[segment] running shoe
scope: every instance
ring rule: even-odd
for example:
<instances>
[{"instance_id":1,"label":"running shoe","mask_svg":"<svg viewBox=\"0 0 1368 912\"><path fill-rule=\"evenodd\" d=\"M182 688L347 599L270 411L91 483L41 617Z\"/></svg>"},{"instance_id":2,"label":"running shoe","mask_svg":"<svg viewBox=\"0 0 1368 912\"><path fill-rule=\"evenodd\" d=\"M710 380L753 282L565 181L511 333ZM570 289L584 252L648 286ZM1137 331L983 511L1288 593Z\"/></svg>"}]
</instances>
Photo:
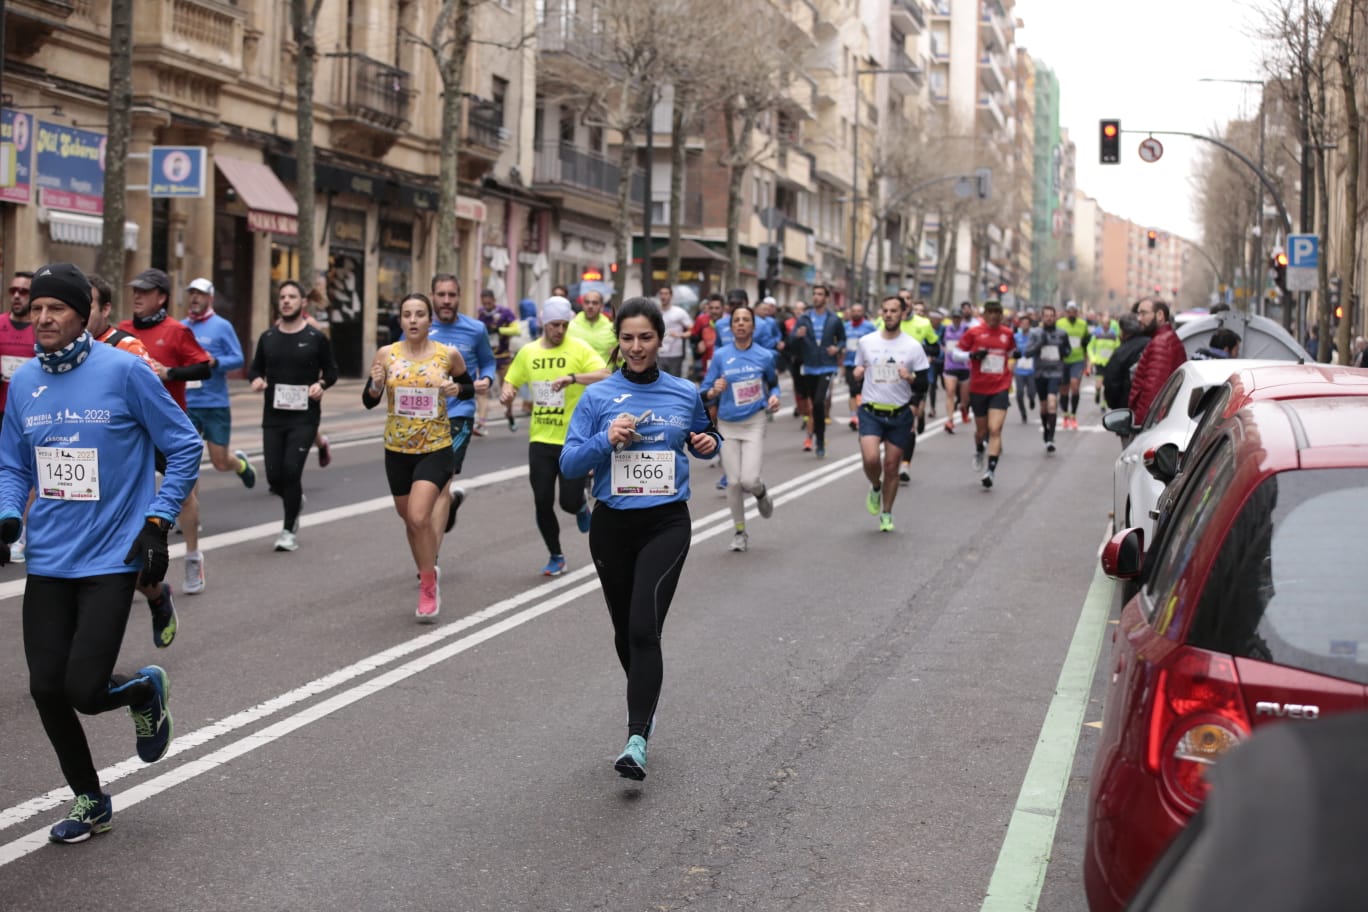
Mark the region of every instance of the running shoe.
<instances>
[{"instance_id":1,"label":"running shoe","mask_svg":"<svg viewBox=\"0 0 1368 912\"><path fill-rule=\"evenodd\" d=\"M815 453L816 458L825 458L826 454L824 445L819 444L816 448Z\"/></svg>"},{"instance_id":2,"label":"running shoe","mask_svg":"<svg viewBox=\"0 0 1368 912\"><path fill-rule=\"evenodd\" d=\"M916 430L917 434L924 433L926 417L924 414L917 417Z\"/></svg>"},{"instance_id":3,"label":"running shoe","mask_svg":"<svg viewBox=\"0 0 1368 912\"><path fill-rule=\"evenodd\" d=\"M10 561L14 563L25 563L26 559L26 542L22 539L10 544Z\"/></svg>"},{"instance_id":4,"label":"running shoe","mask_svg":"<svg viewBox=\"0 0 1368 912\"><path fill-rule=\"evenodd\" d=\"M511 413L506 415L509 430L512 432L517 430L517 422L515 417Z\"/></svg>"},{"instance_id":5,"label":"running shoe","mask_svg":"<svg viewBox=\"0 0 1368 912\"><path fill-rule=\"evenodd\" d=\"M893 518L891 513L881 513L879 517L879 532L891 532L895 530Z\"/></svg>"},{"instance_id":6,"label":"running shoe","mask_svg":"<svg viewBox=\"0 0 1368 912\"><path fill-rule=\"evenodd\" d=\"M967 425L970 423L970 415L968 409L961 409L961 423Z\"/></svg>"},{"instance_id":7,"label":"running shoe","mask_svg":"<svg viewBox=\"0 0 1368 912\"><path fill-rule=\"evenodd\" d=\"M881 511L882 502L881 501L881 492L871 486L867 494L866 502L866 506L869 513L874 516L878 516Z\"/></svg>"},{"instance_id":8,"label":"running shoe","mask_svg":"<svg viewBox=\"0 0 1368 912\"><path fill-rule=\"evenodd\" d=\"M451 502L444 530L445 533L449 533L455 527L457 520L457 514L466 496L464 489L452 484L450 491L451 495Z\"/></svg>"},{"instance_id":9,"label":"running shoe","mask_svg":"<svg viewBox=\"0 0 1368 912\"><path fill-rule=\"evenodd\" d=\"M69 814L50 829L49 838L53 843L74 844L88 840L92 835L107 832L112 828L112 800L110 795L100 792L78 794Z\"/></svg>"},{"instance_id":10,"label":"running shoe","mask_svg":"<svg viewBox=\"0 0 1368 912\"><path fill-rule=\"evenodd\" d=\"M986 464L986 452L982 450L976 450L973 460L973 463L975 471L980 473L984 471Z\"/></svg>"},{"instance_id":11,"label":"running shoe","mask_svg":"<svg viewBox=\"0 0 1368 912\"><path fill-rule=\"evenodd\" d=\"M730 550L734 552L744 552L748 550L748 534L744 531L735 531L730 547Z\"/></svg>"},{"instance_id":12,"label":"running shoe","mask_svg":"<svg viewBox=\"0 0 1368 912\"><path fill-rule=\"evenodd\" d=\"M637 781L643 781L646 775L647 747L647 741L640 735L631 735L628 740L623 750L614 763L614 768L620 776Z\"/></svg>"},{"instance_id":13,"label":"running shoe","mask_svg":"<svg viewBox=\"0 0 1368 912\"><path fill-rule=\"evenodd\" d=\"M802 448L804 452L811 452L813 449L813 438L809 433L806 437Z\"/></svg>"},{"instance_id":14,"label":"running shoe","mask_svg":"<svg viewBox=\"0 0 1368 912\"><path fill-rule=\"evenodd\" d=\"M329 466L332 459L328 437L323 435L318 438L318 460L320 468L325 468Z\"/></svg>"},{"instance_id":15,"label":"running shoe","mask_svg":"<svg viewBox=\"0 0 1368 912\"><path fill-rule=\"evenodd\" d=\"M910 483L910 475L905 466L899 473L899 481L902 486Z\"/></svg>"},{"instance_id":16,"label":"running shoe","mask_svg":"<svg viewBox=\"0 0 1368 912\"><path fill-rule=\"evenodd\" d=\"M984 471L981 478L981 484L985 489L992 488L994 483L995 471L991 468Z\"/></svg>"},{"instance_id":17,"label":"running shoe","mask_svg":"<svg viewBox=\"0 0 1368 912\"><path fill-rule=\"evenodd\" d=\"M184 568L184 580L183 591L188 594L197 594L203 592L205 588L204 564L202 552L195 552L193 556L189 554L185 555Z\"/></svg>"},{"instance_id":18,"label":"running shoe","mask_svg":"<svg viewBox=\"0 0 1368 912\"><path fill-rule=\"evenodd\" d=\"M419 623L434 623L439 615L441 602L439 580L440 568L435 570L433 578L430 584L425 584L420 581L418 604L415 615Z\"/></svg>"},{"instance_id":19,"label":"running shoe","mask_svg":"<svg viewBox=\"0 0 1368 912\"><path fill-rule=\"evenodd\" d=\"M173 642L178 630L178 621L174 605L171 587L168 583L162 582L161 587L161 595L162 603L160 607L154 606L149 602L154 643L155 648L162 649L168 647Z\"/></svg>"},{"instance_id":20,"label":"running shoe","mask_svg":"<svg viewBox=\"0 0 1368 912\"><path fill-rule=\"evenodd\" d=\"M580 508L576 515L576 521L577 527L581 533L588 533L591 527L592 515L587 503Z\"/></svg>"},{"instance_id":21,"label":"running shoe","mask_svg":"<svg viewBox=\"0 0 1368 912\"><path fill-rule=\"evenodd\" d=\"M1056 452L1056 447L1054 441L1045 441L1045 449L1048 454L1052 454Z\"/></svg>"},{"instance_id":22,"label":"running shoe","mask_svg":"<svg viewBox=\"0 0 1368 912\"><path fill-rule=\"evenodd\" d=\"M298 550L297 533L288 529L283 529L276 538L274 545L274 550L278 552L292 552Z\"/></svg>"},{"instance_id":23,"label":"running shoe","mask_svg":"<svg viewBox=\"0 0 1368 912\"><path fill-rule=\"evenodd\" d=\"M483 421L477 421L472 428L472 435L478 437L485 437L485 426Z\"/></svg>"},{"instance_id":24,"label":"running shoe","mask_svg":"<svg viewBox=\"0 0 1368 912\"><path fill-rule=\"evenodd\" d=\"M547 564L543 567L541 572L545 576L555 577L566 573L567 563L564 555L551 555Z\"/></svg>"},{"instance_id":25,"label":"running shoe","mask_svg":"<svg viewBox=\"0 0 1368 912\"><path fill-rule=\"evenodd\" d=\"M943 428L946 433L953 434L954 432L953 426L954 424L954 413L950 412L947 417Z\"/></svg>"},{"instance_id":26,"label":"running shoe","mask_svg":"<svg viewBox=\"0 0 1368 912\"><path fill-rule=\"evenodd\" d=\"M253 488L256 482L256 474L245 452L239 449L234 451L234 457L239 460L239 469L237 473L244 486L249 489Z\"/></svg>"},{"instance_id":27,"label":"running shoe","mask_svg":"<svg viewBox=\"0 0 1368 912\"><path fill-rule=\"evenodd\" d=\"M727 477L724 473L719 479L715 486L717 490L726 490L728 486L728 481Z\"/></svg>"},{"instance_id":28,"label":"running shoe","mask_svg":"<svg viewBox=\"0 0 1368 912\"><path fill-rule=\"evenodd\" d=\"M758 511L761 517L767 519L772 516L774 508L774 503L770 496L767 488L762 488L761 492L756 495L756 502Z\"/></svg>"},{"instance_id":29,"label":"running shoe","mask_svg":"<svg viewBox=\"0 0 1368 912\"><path fill-rule=\"evenodd\" d=\"M154 696L144 704L128 707L134 723L138 756L146 763L152 763L164 758L173 736L172 719L169 709L169 679L162 667L150 665L139 669L139 675L144 676L154 689Z\"/></svg>"}]
</instances>

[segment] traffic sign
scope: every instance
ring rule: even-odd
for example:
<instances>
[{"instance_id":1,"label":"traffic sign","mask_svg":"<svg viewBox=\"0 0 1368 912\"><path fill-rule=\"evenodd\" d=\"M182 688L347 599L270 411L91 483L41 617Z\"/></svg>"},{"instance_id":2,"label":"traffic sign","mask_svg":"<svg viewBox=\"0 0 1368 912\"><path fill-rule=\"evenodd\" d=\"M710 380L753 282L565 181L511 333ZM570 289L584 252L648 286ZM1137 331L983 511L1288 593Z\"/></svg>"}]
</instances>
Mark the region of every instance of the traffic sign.
<instances>
[{"instance_id":1,"label":"traffic sign","mask_svg":"<svg viewBox=\"0 0 1368 912\"><path fill-rule=\"evenodd\" d=\"M149 196L155 198L203 198L206 194L206 147L153 146L151 150L150 165Z\"/></svg>"},{"instance_id":2,"label":"traffic sign","mask_svg":"<svg viewBox=\"0 0 1368 912\"><path fill-rule=\"evenodd\" d=\"M1314 269L1318 267L1319 259L1319 237L1314 234L1296 234L1288 236L1288 268L1305 268Z\"/></svg>"},{"instance_id":3,"label":"traffic sign","mask_svg":"<svg viewBox=\"0 0 1368 912\"><path fill-rule=\"evenodd\" d=\"M1149 137L1142 141L1139 146L1139 155L1142 161L1149 163L1157 162L1162 157L1163 151L1163 147L1161 142L1153 137Z\"/></svg>"}]
</instances>

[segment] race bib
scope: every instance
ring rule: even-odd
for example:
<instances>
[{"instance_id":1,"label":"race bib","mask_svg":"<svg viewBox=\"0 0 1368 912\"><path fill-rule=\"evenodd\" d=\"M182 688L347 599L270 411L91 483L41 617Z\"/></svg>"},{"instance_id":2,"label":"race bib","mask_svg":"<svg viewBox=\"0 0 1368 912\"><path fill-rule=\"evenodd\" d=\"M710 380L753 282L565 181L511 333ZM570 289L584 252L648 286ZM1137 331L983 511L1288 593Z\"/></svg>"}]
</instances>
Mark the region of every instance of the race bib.
<instances>
[{"instance_id":1,"label":"race bib","mask_svg":"<svg viewBox=\"0 0 1368 912\"><path fill-rule=\"evenodd\" d=\"M554 391L552 381L532 381L530 384L534 406L538 408L565 408L565 387Z\"/></svg>"},{"instance_id":2,"label":"race bib","mask_svg":"<svg viewBox=\"0 0 1368 912\"><path fill-rule=\"evenodd\" d=\"M750 380L738 381L731 386L736 406L744 406L761 401L764 393L763 378L755 378Z\"/></svg>"},{"instance_id":3,"label":"race bib","mask_svg":"<svg viewBox=\"0 0 1368 912\"><path fill-rule=\"evenodd\" d=\"M274 396L273 405L276 410L303 411L308 410L308 385L296 385L276 384L274 388Z\"/></svg>"},{"instance_id":4,"label":"race bib","mask_svg":"<svg viewBox=\"0 0 1368 912\"><path fill-rule=\"evenodd\" d=\"M1075 352L1081 351L1082 347L1082 336L1068 335L1072 351Z\"/></svg>"},{"instance_id":5,"label":"race bib","mask_svg":"<svg viewBox=\"0 0 1368 912\"><path fill-rule=\"evenodd\" d=\"M5 355L0 357L0 378L7 382L12 378L14 374L31 357L19 356Z\"/></svg>"},{"instance_id":6,"label":"race bib","mask_svg":"<svg viewBox=\"0 0 1368 912\"><path fill-rule=\"evenodd\" d=\"M408 418L429 419L436 419L439 413L438 408L439 391L429 388L395 387L394 411L397 416Z\"/></svg>"},{"instance_id":7,"label":"race bib","mask_svg":"<svg viewBox=\"0 0 1368 912\"><path fill-rule=\"evenodd\" d=\"M1034 366L1034 359L1024 357L1017 360L1017 369L1024 372L1033 370Z\"/></svg>"},{"instance_id":8,"label":"race bib","mask_svg":"<svg viewBox=\"0 0 1368 912\"><path fill-rule=\"evenodd\" d=\"M856 337L847 337L846 344L846 350L850 352L855 352L858 348L859 339Z\"/></svg>"},{"instance_id":9,"label":"race bib","mask_svg":"<svg viewBox=\"0 0 1368 912\"><path fill-rule=\"evenodd\" d=\"M1059 346L1055 345L1046 345L1041 347L1040 354L1040 358L1042 362L1056 362L1060 360Z\"/></svg>"},{"instance_id":10,"label":"race bib","mask_svg":"<svg viewBox=\"0 0 1368 912\"><path fill-rule=\"evenodd\" d=\"M98 449L91 448L36 447L38 478L37 490L40 497L49 499L75 501L100 501L98 469Z\"/></svg>"},{"instance_id":11,"label":"race bib","mask_svg":"<svg viewBox=\"0 0 1368 912\"><path fill-rule=\"evenodd\" d=\"M185 388L189 390L202 388L203 384L203 380L191 380L186 382Z\"/></svg>"},{"instance_id":12,"label":"race bib","mask_svg":"<svg viewBox=\"0 0 1368 912\"><path fill-rule=\"evenodd\" d=\"M1006 358L1004 354L1000 352L988 352L981 363L981 372L988 374L1001 374L1005 372L1006 362Z\"/></svg>"},{"instance_id":13,"label":"race bib","mask_svg":"<svg viewBox=\"0 0 1368 912\"><path fill-rule=\"evenodd\" d=\"M871 366L871 376L872 382L882 384L893 384L900 381L898 362L887 361L889 362L877 362Z\"/></svg>"},{"instance_id":14,"label":"race bib","mask_svg":"<svg viewBox=\"0 0 1368 912\"><path fill-rule=\"evenodd\" d=\"M674 495L675 491L675 454L673 450L625 450L614 454L612 469L612 494L621 496Z\"/></svg>"}]
</instances>

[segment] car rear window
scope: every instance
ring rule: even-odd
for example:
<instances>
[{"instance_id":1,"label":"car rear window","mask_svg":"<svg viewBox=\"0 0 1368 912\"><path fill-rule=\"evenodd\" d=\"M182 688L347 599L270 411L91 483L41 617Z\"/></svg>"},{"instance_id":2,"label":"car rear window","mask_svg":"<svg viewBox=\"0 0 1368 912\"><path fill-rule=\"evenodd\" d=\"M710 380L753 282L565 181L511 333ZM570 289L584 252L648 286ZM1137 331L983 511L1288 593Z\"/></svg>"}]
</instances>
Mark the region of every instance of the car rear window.
<instances>
[{"instance_id":1,"label":"car rear window","mask_svg":"<svg viewBox=\"0 0 1368 912\"><path fill-rule=\"evenodd\" d=\"M1368 468L1291 471L1268 477L1253 493L1226 535L1207 579L1188 639L1191 645L1368 684L1368 563L1363 556L1360 518L1368 514Z\"/></svg>"}]
</instances>

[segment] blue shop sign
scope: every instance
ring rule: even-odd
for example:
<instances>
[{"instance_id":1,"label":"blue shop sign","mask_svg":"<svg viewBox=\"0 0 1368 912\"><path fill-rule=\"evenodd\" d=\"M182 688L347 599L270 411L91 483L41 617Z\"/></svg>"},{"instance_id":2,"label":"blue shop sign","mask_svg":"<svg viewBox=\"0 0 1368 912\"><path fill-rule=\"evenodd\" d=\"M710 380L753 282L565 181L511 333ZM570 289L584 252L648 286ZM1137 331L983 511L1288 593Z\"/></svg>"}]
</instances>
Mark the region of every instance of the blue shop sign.
<instances>
[{"instance_id":1,"label":"blue shop sign","mask_svg":"<svg viewBox=\"0 0 1368 912\"><path fill-rule=\"evenodd\" d=\"M201 198L205 196L206 156L206 147L153 146L150 155L149 196L155 198Z\"/></svg>"},{"instance_id":2,"label":"blue shop sign","mask_svg":"<svg viewBox=\"0 0 1368 912\"><path fill-rule=\"evenodd\" d=\"M39 121L37 127L36 158L36 183L41 191L40 203L49 208L75 211L92 214L102 214L105 167L106 137L102 134L67 126Z\"/></svg>"}]
</instances>

